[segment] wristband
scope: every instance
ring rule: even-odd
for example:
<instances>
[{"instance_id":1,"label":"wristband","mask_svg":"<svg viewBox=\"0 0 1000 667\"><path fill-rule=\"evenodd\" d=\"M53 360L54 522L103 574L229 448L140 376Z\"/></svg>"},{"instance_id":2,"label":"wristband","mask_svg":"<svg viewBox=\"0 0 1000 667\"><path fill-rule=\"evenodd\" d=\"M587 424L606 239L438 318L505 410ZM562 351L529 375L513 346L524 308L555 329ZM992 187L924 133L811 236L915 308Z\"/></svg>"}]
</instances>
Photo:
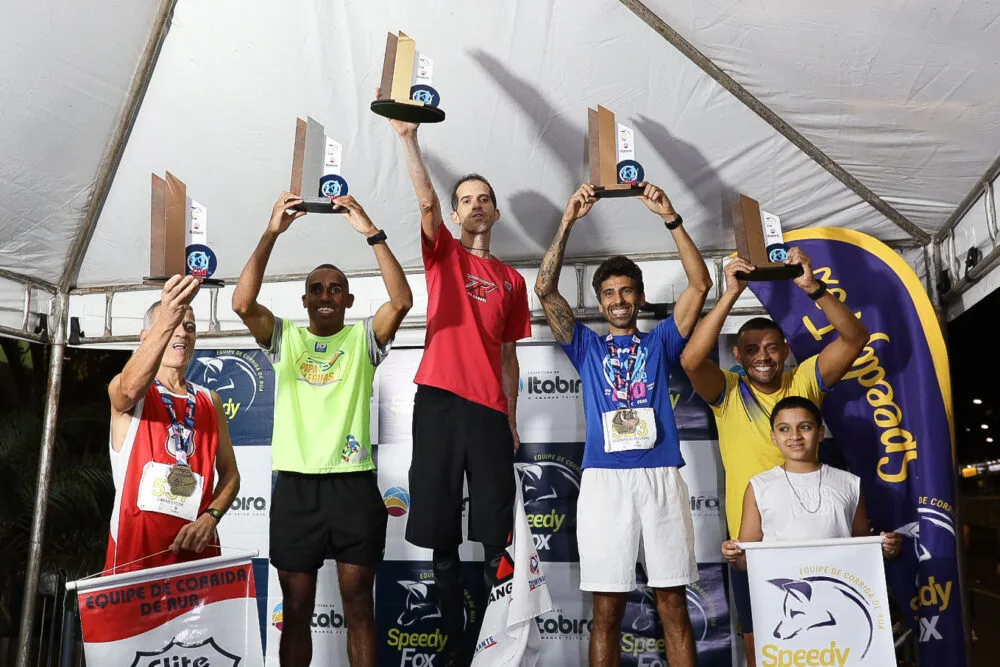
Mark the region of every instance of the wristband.
<instances>
[{"instance_id":1,"label":"wristband","mask_svg":"<svg viewBox=\"0 0 1000 667\"><path fill-rule=\"evenodd\" d=\"M221 520L224 514L222 512L213 508L209 508L202 512L202 514L207 514L213 517L218 525Z\"/></svg>"},{"instance_id":2,"label":"wristband","mask_svg":"<svg viewBox=\"0 0 1000 667\"><path fill-rule=\"evenodd\" d=\"M819 283L819 288L813 292L808 294L809 298L816 301L820 298L827 293L827 286L825 282L821 280L817 280L818 285Z\"/></svg>"},{"instance_id":3,"label":"wristband","mask_svg":"<svg viewBox=\"0 0 1000 667\"><path fill-rule=\"evenodd\" d=\"M371 247L387 239L387 236L384 230L380 230L375 234L367 237L367 242Z\"/></svg>"},{"instance_id":4,"label":"wristband","mask_svg":"<svg viewBox=\"0 0 1000 667\"><path fill-rule=\"evenodd\" d=\"M678 214L674 214L677 216L675 221L669 222L664 222L666 228L671 231L683 224L683 218Z\"/></svg>"}]
</instances>

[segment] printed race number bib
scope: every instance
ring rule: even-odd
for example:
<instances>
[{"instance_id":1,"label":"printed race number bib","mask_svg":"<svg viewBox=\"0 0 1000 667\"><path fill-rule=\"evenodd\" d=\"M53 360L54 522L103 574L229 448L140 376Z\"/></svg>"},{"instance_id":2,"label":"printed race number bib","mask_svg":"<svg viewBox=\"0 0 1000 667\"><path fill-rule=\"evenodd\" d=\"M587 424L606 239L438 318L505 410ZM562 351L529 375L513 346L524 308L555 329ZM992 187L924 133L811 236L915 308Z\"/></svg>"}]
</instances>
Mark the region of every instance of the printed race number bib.
<instances>
[{"instance_id":1,"label":"printed race number bib","mask_svg":"<svg viewBox=\"0 0 1000 667\"><path fill-rule=\"evenodd\" d=\"M195 473L196 485L194 492L187 498L171 494L167 479L171 466L157 462L151 461L144 466L139 488L137 504L140 510L156 512L192 521L197 519L199 506L201 502L204 482L203 476Z\"/></svg>"},{"instance_id":2,"label":"printed race number bib","mask_svg":"<svg viewBox=\"0 0 1000 667\"><path fill-rule=\"evenodd\" d=\"M650 449L655 445L657 434L653 408L623 408L603 413L602 417L604 436L604 452L611 453L632 450Z\"/></svg>"}]
</instances>

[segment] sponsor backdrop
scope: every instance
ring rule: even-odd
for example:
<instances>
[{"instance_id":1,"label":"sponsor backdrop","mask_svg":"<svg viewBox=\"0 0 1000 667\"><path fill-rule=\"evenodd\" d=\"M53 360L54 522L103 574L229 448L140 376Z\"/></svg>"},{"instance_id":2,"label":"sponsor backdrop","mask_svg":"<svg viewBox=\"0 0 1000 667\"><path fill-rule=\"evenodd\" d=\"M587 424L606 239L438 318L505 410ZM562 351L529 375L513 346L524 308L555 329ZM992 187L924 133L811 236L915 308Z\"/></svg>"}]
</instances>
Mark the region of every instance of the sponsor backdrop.
<instances>
[{"instance_id":1,"label":"sponsor backdrop","mask_svg":"<svg viewBox=\"0 0 1000 667\"><path fill-rule=\"evenodd\" d=\"M535 620L542 639L541 665L585 665L592 620L592 599L579 590L576 505L579 489L585 429L579 377L561 350L552 344L519 346L521 375L518 417L522 446L515 463L523 485L525 507L535 546L543 563L555 609ZM376 445L379 484L389 515L385 560L376 579L376 610L380 666L434 666L450 638L440 634L430 552L408 544L403 537L410 503L407 474L412 454L411 426L415 373L422 349L395 349L378 370L373 398L373 440ZM224 546L259 550L261 558L255 560L262 640L268 666L275 666L282 624L281 592L276 572L266 564L271 477L269 449L274 399L274 373L264 353L257 350L199 350L188 377L220 393L226 411L242 479L240 496L219 528ZM724 536L722 472L711 413L678 369L670 383L687 466L681 470L690 491L701 580L688 588L688 603L699 652L699 665L714 667L730 666L732 637L726 573L718 547ZM637 590L631 595L622 630L623 665L666 666L661 626L640 564L637 568ZM314 664L346 664L346 633L334 562L321 569L313 624ZM467 624L480 624L486 601L479 545L465 543L460 550L465 566Z\"/></svg>"}]
</instances>

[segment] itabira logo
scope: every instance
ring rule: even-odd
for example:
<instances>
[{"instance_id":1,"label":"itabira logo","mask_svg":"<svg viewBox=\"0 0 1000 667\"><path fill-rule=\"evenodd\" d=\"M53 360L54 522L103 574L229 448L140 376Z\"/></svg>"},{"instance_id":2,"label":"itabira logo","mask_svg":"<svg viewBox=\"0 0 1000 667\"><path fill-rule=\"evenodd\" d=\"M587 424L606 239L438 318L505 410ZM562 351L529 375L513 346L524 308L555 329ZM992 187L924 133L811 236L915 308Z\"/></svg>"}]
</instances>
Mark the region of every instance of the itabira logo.
<instances>
[{"instance_id":1,"label":"itabira logo","mask_svg":"<svg viewBox=\"0 0 1000 667\"><path fill-rule=\"evenodd\" d=\"M407 489L403 487L398 486L387 489L383 495L383 501L390 516L396 517L400 517L404 515L408 512L410 501L410 495Z\"/></svg>"}]
</instances>

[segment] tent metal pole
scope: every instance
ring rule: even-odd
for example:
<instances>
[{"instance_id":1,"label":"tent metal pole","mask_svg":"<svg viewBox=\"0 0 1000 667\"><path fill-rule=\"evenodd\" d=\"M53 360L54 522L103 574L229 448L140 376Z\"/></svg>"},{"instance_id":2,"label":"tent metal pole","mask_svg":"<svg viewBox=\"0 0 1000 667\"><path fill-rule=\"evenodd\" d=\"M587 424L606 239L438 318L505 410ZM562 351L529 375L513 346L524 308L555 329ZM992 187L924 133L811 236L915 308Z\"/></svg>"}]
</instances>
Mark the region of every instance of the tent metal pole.
<instances>
[{"instance_id":1,"label":"tent metal pole","mask_svg":"<svg viewBox=\"0 0 1000 667\"><path fill-rule=\"evenodd\" d=\"M639 0L618 0L691 61L813 160L875 209L922 244L929 242L932 237L871 190L815 145L807 139L706 56Z\"/></svg>"},{"instance_id":2,"label":"tent metal pole","mask_svg":"<svg viewBox=\"0 0 1000 667\"><path fill-rule=\"evenodd\" d=\"M981 195L985 186L992 183L1000 174L1000 155L996 160L991 164L983 175L974 185L966 196L959 204L954 211L945 222L941 229L937 232L935 237L938 242L942 241L964 217Z\"/></svg>"},{"instance_id":3,"label":"tent metal pole","mask_svg":"<svg viewBox=\"0 0 1000 667\"><path fill-rule=\"evenodd\" d=\"M24 297L22 319L22 330L27 332L29 327L31 306L32 301L31 297L32 287L26 284Z\"/></svg>"},{"instance_id":4,"label":"tent metal pole","mask_svg":"<svg viewBox=\"0 0 1000 667\"><path fill-rule=\"evenodd\" d=\"M58 291L56 285L41 279L21 274L4 269L0 269L0 279L23 284L54 294Z\"/></svg>"},{"instance_id":5,"label":"tent metal pole","mask_svg":"<svg viewBox=\"0 0 1000 667\"><path fill-rule=\"evenodd\" d=\"M994 249L998 243L997 234L998 235L993 183L989 182L984 185L984 202L986 211L986 219L987 229Z\"/></svg>"},{"instance_id":6,"label":"tent metal pole","mask_svg":"<svg viewBox=\"0 0 1000 667\"><path fill-rule=\"evenodd\" d=\"M23 329L4 326L0 325L0 335L4 335L13 338L21 339L37 343L44 343L41 335Z\"/></svg>"},{"instance_id":7,"label":"tent metal pole","mask_svg":"<svg viewBox=\"0 0 1000 667\"><path fill-rule=\"evenodd\" d=\"M69 299L68 292L57 293L53 303L53 316L54 330L51 337L52 344L49 351L49 371L37 481L23 602L17 652L16 667L29 667L32 635L34 627L47 506L51 480L53 452L56 434L56 422L65 355L69 310L68 305Z\"/></svg>"},{"instance_id":8,"label":"tent metal pole","mask_svg":"<svg viewBox=\"0 0 1000 667\"><path fill-rule=\"evenodd\" d=\"M77 229L76 236L70 249L64 271L59 282L59 291L68 293L77 280L85 256L102 211L155 68L156 63L170 26L177 0L161 0L146 46L141 56L120 116L105 151L84 217Z\"/></svg>"}]
</instances>

